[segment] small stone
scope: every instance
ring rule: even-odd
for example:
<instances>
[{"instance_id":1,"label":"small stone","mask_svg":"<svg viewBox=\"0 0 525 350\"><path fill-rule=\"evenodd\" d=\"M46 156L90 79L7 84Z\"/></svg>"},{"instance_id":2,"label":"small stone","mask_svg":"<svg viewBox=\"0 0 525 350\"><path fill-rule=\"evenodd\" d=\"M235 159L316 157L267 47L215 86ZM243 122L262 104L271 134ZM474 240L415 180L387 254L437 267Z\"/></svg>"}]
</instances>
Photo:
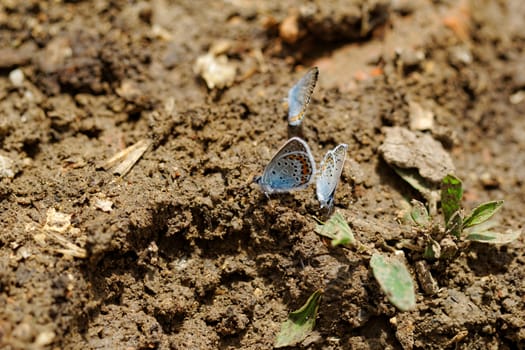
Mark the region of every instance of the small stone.
<instances>
[{"instance_id":1,"label":"small stone","mask_svg":"<svg viewBox=\"0 0 525 350\"><path fill-rule=\"evenodd\" d=\"M434 123L434 114L431 110L425 109L418 103L410 100L409 105L409 112L410 124L409 126L411 130L421 131L428 130L432 130Z\"/></svg>"},{"instance_id":2,"label":"small stone","mask_svg":"<svg viewBox=\"0 0 525 350\"><path fill-rule=\"evenodd\" d=\"M455 167L450 156L445 150L440 142L436 141L432 136L418 132L413 132L405 128L399 127L389 127L384 129L386 137L383 143L378 149L387 163L402 169L417 169L420 176L434 184L439 184L444 177L449 174L455 173Z\"/></svg>"},{"instance_id":3,"label":"small stone","mask_svg":"<svg viewBox=\"0 0 525 350\"><path fill-rule=\"evenodd\" d=\"M487 172L483 172L480 177L480 181L484 188L488 189L492 189L499 188L501 184L501 180L496 176Z\"/></svg>"},{"instance_id":4,"label":"small stone","mask_svg":"<svg viewBox=\"0 0 525 350\"><path fill-rule=\"evenodd\" d=\"M3 178L13 178L15 174L13 168L14 162L10 158L0 155L0 179Z\"/></svg>"},{"instance_id":5,"label":"small stone","mask_svg":"<svg viewBox=\"0 0 525 350\"><path fill-rule=\"evenodd\" d=\"M56 335L53 331L44 331L39 334L38 335L35 341L35 345L39 347L45 346L51 344L53 341Z\"/></svg>"},{"instance_id":6,"label":"small stone","mask_svg":"<svg viewBox=\"0 0 525 350\"><path fill-rule=\"evenodd\" d=\"M425 58L425 54L422 50L418 50L410 49L405 48L405 49L400 50L399 49L397 53L402 64L402 65L405 69L418 67L424 60Z\"/></svg>"},{"instance_id":7,"label":"small stone","mask_svg":"<svg viewBox=\"0 0 525 350\"><path fill-rule=\"evenodd\" d=\"M525 91L521 90L513 94L509 97L509 100L511 104L518 104L525 100Z\"/></svg>"},{"instance_id":8,"label":"small stone","mask_svg":"<svg viewBox=\"0 0 525 350\"><path fill-rule=\"evenodd\" d=\"M116 88L116 91L119 96L122 97L127 100L130 101L136 100L142 93L142 92L137 82L134 81L129 79L126 79L121 82L120 86Z\"/></svg>"},{"instance_id":9,"label":"small stone","mask_svg":"<svg viewBox=\"0 0 525 350\"><path fill-rule=\"evenodd\" d=\"M459 46L456 46L451 48L449 52L449 59L452 65L458 66L471 64L473 60L472 54L469 48L463 45Z\"/></svg>"},{"instance_id":10,"label":"small stone","mask_svg":"<svg viewBox=\"0 0 525 350\"><path fill-rule=\"evenodd\" d=\"M23 85L24 79L25 78L24 75L23 71L20 69L19 68L12 70L9 74L9 79L14 86L19 87Z\"/></svg>"},{"instance_id":11,"label":"small stone","mask_svg":"<svg viewBox=\"0 0 525 350\"><path fill-rule=\"evenodd\" d=\"M108 212L108 213L112 211L112 208L113 202L109 200L100 198L96 198L93 202L94 207L104 212Z\"/></svg>"},{"instance_id":12,"label":"small stone","mask_svg":"<svg viewBox=\"0 0 525 350\"><path fill-rule=\"evenodd\" d=\"M397 317L393 316L395 317L392 317L389 321L392 326L397 327L398 321L397 322Z\"/></svg>"},{"instance_id":13,"label":"small stone","mask_svg":"<svg viewBox=\"0 0 525 350\"><path fill-rule=\"evenodd\" d=\"M292 44L296 43L299 38L300 31L299 30L298 15L290 15L282 21L279 27L279 34L280 38L288 44Z\"/></svg>"},{"instance_id":14,"label":"small stone","mask_svg":"<svg viewBox=\"0 0 525 350\"><path fill-rule=\"evenodd\" d=\"M173 36L172 35L168 30L157 24L154 24L152 27L152 34L153 36L162 40L168 41L172 40Z\"/></svg>"},{"instance_id":15,"label":"small stone","mask_svg":"<svg viewBox=\"0 0 525 350\"><path fill-rule=\"evenodd\" d=\"M211 53L208 53L199 57L198 58L194 66L194 73L202 77L210 90L216 88L220 89L231 86L235 79L236 71L236 67L228 61L227 56L221 55L217 57Z\"/></svg>"},{"instance_id":16,"label":"small stone","mask_svg":"<svg viewBox=\"0 0 525 350\"><path fill-rule=\"evenodd\" d=\"M21 259L19 260L24 260L30 257L32 254L30 249L24 246L17 251L17 258Z\"/></svg>"}]
</instances>

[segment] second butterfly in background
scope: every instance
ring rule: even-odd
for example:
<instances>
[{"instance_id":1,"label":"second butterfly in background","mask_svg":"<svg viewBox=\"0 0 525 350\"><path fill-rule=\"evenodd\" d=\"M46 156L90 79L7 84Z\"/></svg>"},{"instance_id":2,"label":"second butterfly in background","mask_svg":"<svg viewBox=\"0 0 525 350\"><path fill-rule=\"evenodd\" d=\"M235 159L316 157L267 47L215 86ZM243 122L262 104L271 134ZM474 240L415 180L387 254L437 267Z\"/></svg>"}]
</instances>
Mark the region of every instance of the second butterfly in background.
<instances>
[{"instance_id":1,"label":"second butterfly in background","mask_svg":"<svg viewBox=\"0 0 525 350\"><path fill-rule=\"evenodd\" d=\"M288 91L288 122L290 126L299 126L304 118L307 107L309 103L318 78L319 71L317 67L313 67L307 71L307 73Z\"/></svg>"},{"instance_id":2,"label":"second butterfly in background","mask_svg":"<svg viewBox=\"0 0 525 350\"><path fill-rule=\"evenodd\" d=\"M316 186L316 194L322 208L327 207L330 211L333 206L335 192L341 176L346 156L348 146L345 144L341 144L327 152L320 166L320 173L317 179Z\"/></svg>"}]
</instances>

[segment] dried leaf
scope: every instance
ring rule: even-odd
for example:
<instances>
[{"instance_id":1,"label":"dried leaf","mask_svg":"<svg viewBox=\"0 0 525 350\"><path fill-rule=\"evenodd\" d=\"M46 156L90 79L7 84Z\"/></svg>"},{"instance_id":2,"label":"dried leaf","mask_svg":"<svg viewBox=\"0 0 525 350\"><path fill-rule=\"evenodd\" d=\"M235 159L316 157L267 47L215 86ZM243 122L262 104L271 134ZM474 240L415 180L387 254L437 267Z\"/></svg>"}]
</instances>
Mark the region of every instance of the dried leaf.
<instances>
[{"instance_id":1,"label":"dried leaf","mask_svg":"<svg viewBox=\"0 0 525 350\"><path fill-rule=\"evenodd\" d=\"M105 163L102 167L106 170L111 169L113 174L123 176L125 176L142 156L151 144L151 140L143 139L119 152L107 161Z\"/></svg>"}]
</instances>

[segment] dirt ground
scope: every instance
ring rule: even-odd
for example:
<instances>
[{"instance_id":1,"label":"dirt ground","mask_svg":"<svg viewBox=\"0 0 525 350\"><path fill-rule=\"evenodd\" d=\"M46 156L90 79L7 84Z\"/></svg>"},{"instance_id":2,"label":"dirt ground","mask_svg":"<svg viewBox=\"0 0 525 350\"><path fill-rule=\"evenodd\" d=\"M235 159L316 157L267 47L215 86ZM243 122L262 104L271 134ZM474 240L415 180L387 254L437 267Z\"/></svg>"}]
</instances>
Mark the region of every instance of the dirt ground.
<instances>
[{"instance_id":1,"label":"dirt ground","mask_svg":"<svg viewBox=\"0 0 525 350\"><path fill-rule=\"evenodd\" d=\"M292 0L276 2L163 0L141 1L28 1L2 0L0 4L0 348L11 349L271 349L281 323L317 289L324 290L315 331L297 349L525 349L525 236L508 245L466 244L454 260L431 262L430 269L440 288L436 295L427 295L417 286L417 308L408 312L397 312L380 290L369 268L370 256L354 249L334 248L314 231L317 217L323 217L312 186L306 190L267 198L252 181L288 137L284 97L309 66L319 66L319 80L303 124L303 135L318 161L332 147L343 142L349 145L347 161L335 199L335 209L347 219L361 244L386 252L414 232L398 220L411 198L422 198L396 175L378 153L386 126L408 126L414 109L434 114L434 124L428 132L449 151L466 190L463 204L468 210L489 199L506 200L500 215L502 226L523 229L525 179L525 5L521 0L481 1L380 0L303 2ZM194 71L196 59L209 51L226 57L235 74L228 87L210 89ZM149 147L126 175L120 177L106 161L137 141Z\"/></svg>"}]
</instances>

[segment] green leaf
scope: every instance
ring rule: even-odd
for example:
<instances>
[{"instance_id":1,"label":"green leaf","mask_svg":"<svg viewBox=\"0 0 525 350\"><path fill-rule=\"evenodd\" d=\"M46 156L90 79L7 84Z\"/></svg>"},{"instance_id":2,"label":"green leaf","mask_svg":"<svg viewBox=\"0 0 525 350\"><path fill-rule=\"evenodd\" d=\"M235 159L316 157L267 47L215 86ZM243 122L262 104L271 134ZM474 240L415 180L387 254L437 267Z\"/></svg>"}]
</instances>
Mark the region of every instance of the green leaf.
<instances>
[{"instance_id":1,"label":"green leaf","mask_svg":"<svg viewBox=\"0 0 525 350\"><path fill-rule=\"evenodd\" d=\"M324 225L316 225L315 232L322 236L332 239L331 246L354 244L355 242L355 238L351 229L348 225L343 216L338 212L333 215L330 218Z\"/></svg>"},{"instance_id":2,"label":"green leaf","mask_svg":"<svg viewBox=\"0 0 525 350\"><path fill-rule=\"evenodd\" d=\"M320 300L322 292L319 290L313 293L308 299L306 303L299 309L290 313L287 320L281 325L281 329L276 338L276 341L274 347L276 348L295 345L305 339L313 329L314 327Z\"/></svg>"},{"instance_id":3,"label":"green leaf","mask_svg":"<svg viewBox=\"0 0 525 350\"><path fill-rule=\"evenodd\" d=\"M461 180L453 175L449 174L442 180L441 195L441 204L444 216L445 221L446 225L452 216L452 215L460 210L461 200L463 193L462 184Z\"/></svg>"},{"instance_id":4,"label":"green leaf","mask_svg":"<svg viewBox=\"0 0 525 350\"><path fill-rule=\"evenodd\" d=\"M412 208L410 214L411 217L414 222L418 225L422 227L427 227L430 221L429 213L428 212L424 204L416 200L412 200Z\"/></svg>"},{"instance_id":5,"label":"green leaf","mask_svg":"<svg viewBox=\"0 0 525 350\"><path fill-rule=\"evenodd\" d=\"M389 300L392 304L402 311L407 311L415 307L415 297L414 284L411 275L403 262L396 258L390 258L378 253L374 253L370 261L373 273L376 279Z\"/></svg>"},{"instance_id":6,"label":"green leaf","mask_svg":"<svg viewBox=\"0 0 525 350\"><path fill-rule=\"evenodd\" d=\"M475 232L469 233L466 237L467 240L485 243L500 244L504 244L509 243L517 239L521 235L521 231L517 230L516 232L511 230L504 234L498 232L490 231Z\"/></svg>"},{"instance_id":7,"label":"green leaf","mask_svg":"<svg viewBox=\"0 0 525 350\"><path fill-rule=\"evenodd\" d=\"M502 199L497 201L493 201L484 203L474 209L469 217L465 219L463 224L463 228L466 228L483 223L492 217L502 206L504 202Z\"/></svg>"},{"instance_id":8,"label":"green leaf","mask_svg":"<svg viewBox=\"0 0 525 350\"><path fill-rule=\"evenodd\" d=\"M463 219L460 211L456 211L450 218L446 225L446 233L449 234L453 235L458 238L461 236L462 229L463 225Z\"/></svg>"}]
</instances>

